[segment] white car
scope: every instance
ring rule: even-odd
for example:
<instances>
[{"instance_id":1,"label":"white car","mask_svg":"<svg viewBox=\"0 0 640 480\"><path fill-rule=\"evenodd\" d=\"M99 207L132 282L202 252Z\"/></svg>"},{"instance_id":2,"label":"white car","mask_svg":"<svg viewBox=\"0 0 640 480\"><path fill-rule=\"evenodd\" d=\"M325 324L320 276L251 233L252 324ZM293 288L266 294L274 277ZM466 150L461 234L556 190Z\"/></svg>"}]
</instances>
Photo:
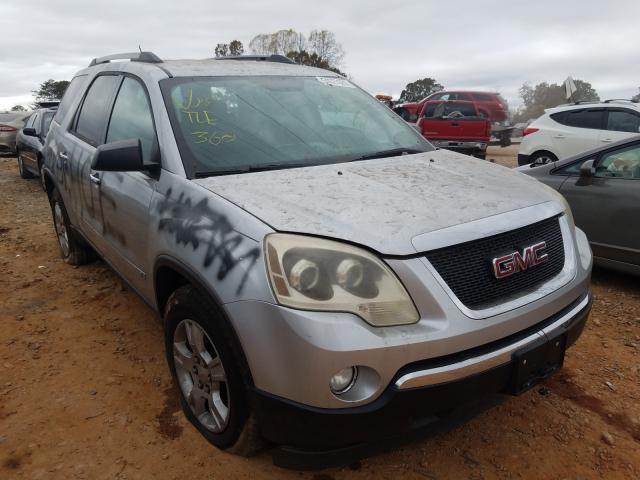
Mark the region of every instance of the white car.
<instances>
[{"instance_id":1,"label":"white car","mask_svg":"<svg viewBox=\"0 0 640 480\"><path fill-rule=\"evenodd\" d=\"M533 122L524 130L518 156L519 166L532 163L541 164L552 162L572 156L608 143L619 141L637 135L640 131L640 106L630 101L618 100L608 100L601 103L581 103L556 107L545 110L545 113Z\"/></svg>"}]
</instances>

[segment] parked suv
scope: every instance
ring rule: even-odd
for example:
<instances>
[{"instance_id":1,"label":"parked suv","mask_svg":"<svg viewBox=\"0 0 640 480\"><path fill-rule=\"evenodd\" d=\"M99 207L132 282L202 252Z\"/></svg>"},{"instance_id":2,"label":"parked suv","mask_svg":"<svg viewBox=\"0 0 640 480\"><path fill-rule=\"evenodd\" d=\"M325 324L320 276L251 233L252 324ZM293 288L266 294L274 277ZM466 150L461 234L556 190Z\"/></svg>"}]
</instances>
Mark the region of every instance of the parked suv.
<instances>
[{"instance_id":1,"label":"parked suv","mask_svg":"<svg viewBox=\"0 0 640 480\"><path fill-rule=\"evenodd\" d=\"M589 284L592 259L586 236L576 227L561 195L528 176L432 146L390 110L348 80L330 71L297 65L280 56L164 61L149 52L98 58L73 78L52 122L46 144L44 173L62 258L71 265L88 262L96 252L163 318L167 359L186 417L214 446L244 455L254 452L263 440L312 452L351 447L367 440L420 428L454 407L492 392L520 393L561 368L565 351L581 333L591 306Z\"/></svg>"},{"instance_id":2,"label":"parked suv","mask_svg":"<svg viewBox=\"0 0 640 480\"><path fill-rule=\"evenodd\" d=\"M509 117L508 105L506 101L499 93L491 92L467 91L439 91L431 94L419 102L398 104L394 107L394 111L400 115L407 121L415 122L426 101L466 101L474 103L480 115L488 119L494 124L503 124L508 121Z\"/></svg>"},{"instance_id":3,"label":"parked suv","mask_svg":"<svg viewBox=\"0 0 640 480\"><path fill-rule=\"evenodd\" d=\"M547 109L543 115L529 125L523 132L524 137L520 146L518 157L519 166L531 163L543 164L571 157L595 148L632 137L640 132L640 107L634 102L622 100L610 100L600 103L580 103Z\"/></svg>"}]
</instances>

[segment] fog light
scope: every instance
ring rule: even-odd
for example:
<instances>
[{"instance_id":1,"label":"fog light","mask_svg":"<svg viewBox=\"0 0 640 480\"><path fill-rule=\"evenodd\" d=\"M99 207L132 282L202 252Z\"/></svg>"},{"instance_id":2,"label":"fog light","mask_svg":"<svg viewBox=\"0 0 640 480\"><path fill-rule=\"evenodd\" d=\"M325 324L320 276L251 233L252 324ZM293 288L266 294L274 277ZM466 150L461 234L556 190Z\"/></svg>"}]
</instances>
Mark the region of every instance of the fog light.
<instances>
[{"instance_id":1,"label":"fog light","mask_svg":"<svg viewBox=\"0 0 640 480\"><path fill-rule=\"evenodd\" d=\"M330 380L330 388L333 393L337 395L345 393L351 389L355 382L357 378L358 371L357 367L353 366L352 367L348 367L341 370L333 376Z\"/></svg>"}]
</instances>

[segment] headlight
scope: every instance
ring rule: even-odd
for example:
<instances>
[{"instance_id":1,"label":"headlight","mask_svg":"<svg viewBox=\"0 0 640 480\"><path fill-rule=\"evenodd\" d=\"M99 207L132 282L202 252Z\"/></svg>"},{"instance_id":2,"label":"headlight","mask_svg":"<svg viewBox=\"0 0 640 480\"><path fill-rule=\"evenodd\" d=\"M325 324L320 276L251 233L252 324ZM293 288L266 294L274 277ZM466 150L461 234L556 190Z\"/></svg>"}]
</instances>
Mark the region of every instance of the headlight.
<instances>
[{"instance_id":1,"label":"headlight","mask_svg":"<svg viewBox=\"0 0 640 480\"><path fill-rule=\"evenodd\" d=\"M416 323L419 319L419 314L405 289L393 272L379 259L365 250L338 242L300 235L272 234L265 238L266 261L271 285L278 302L283 305L299 309L352 312L374 326L385 326Z\"/></svg>"}]
</instances>

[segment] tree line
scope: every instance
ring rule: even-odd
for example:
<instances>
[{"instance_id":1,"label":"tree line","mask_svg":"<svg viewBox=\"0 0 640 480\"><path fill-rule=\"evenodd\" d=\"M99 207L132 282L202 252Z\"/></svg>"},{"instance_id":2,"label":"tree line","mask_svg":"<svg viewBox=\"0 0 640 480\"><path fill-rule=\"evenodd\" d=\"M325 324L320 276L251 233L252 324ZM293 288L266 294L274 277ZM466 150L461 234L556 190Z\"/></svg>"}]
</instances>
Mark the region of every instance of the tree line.
<instances>
[{"instance_id":1,"label":"tree line","mask_svg":"<svg viewBox=\"0 0 640 480\"><path fill-rule=\"evenodd\" d=\"M258 34L250 41L248 47L251 54L256 55L282 55L299 64L326 69L344 76L347 76L341 69L344 56L344 50L334 33L327 30L313 30L307 36L292 29L284 29L276 32ZM229 43L218 43L214 52L217 57L241 55L245 52L243 44L238 40L233 40Z\"/></svg>"}]
</instances>

